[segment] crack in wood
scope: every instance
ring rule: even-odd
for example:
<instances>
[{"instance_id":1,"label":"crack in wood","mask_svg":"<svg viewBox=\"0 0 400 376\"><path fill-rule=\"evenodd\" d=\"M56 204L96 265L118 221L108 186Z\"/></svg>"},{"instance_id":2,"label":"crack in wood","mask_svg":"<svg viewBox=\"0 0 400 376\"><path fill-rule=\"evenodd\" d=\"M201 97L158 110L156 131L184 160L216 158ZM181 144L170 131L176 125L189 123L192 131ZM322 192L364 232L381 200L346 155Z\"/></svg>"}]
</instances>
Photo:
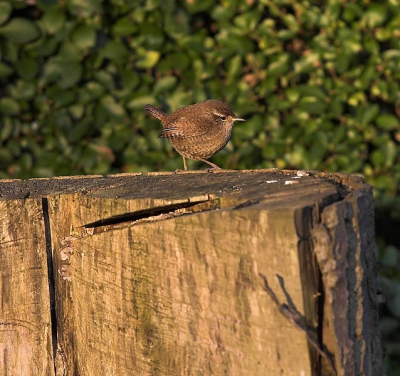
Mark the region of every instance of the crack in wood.
<instances>
[{"instance_id":1,"label":"crack in wood","mask_svg":"<svg viewBox=\"0 0 400 376\"><path fill-rule=\"evenodd\" d=\"M57 347L57 326L56 303L56 292L54 271L54 267L52 251L51 231L50 226L50 222L48 202L48 198L42 198L42 206L44 226L46 247L47 263L48 281L49 285L50 307L51 326L52 334L53 359L54 363L54 371L56 375L57 373L55 359L56 359Z\"/></svg>"},{"instance_id":2,"label":"crack in wood","mask_svg":"<svg viewBox=\"0 0 400 376\"><path fill-rule=\"evenodd\" d=\"M162 206L114 216L86 224L81 227L85 228L88 235L93 235L102 232L112 230L116 228L121 228L121 226L131 225L164 220L179 216L198 213L206 211L216 210L221 208L220 201L219 199L210 199L201 201L180 203Z\"/></svg>"},{"instance_id":3,"label":"crack in wood","mask_svg":"<svg viewBox=\"0 0 400 376\"><path fill-rule=\"evenodd\" d=\"M257 199L259 200L247 200L237 205L232 209L234 210L241 209L247 207L255 205L261 202L261 200Z\"/></svg>"}]
</instances>

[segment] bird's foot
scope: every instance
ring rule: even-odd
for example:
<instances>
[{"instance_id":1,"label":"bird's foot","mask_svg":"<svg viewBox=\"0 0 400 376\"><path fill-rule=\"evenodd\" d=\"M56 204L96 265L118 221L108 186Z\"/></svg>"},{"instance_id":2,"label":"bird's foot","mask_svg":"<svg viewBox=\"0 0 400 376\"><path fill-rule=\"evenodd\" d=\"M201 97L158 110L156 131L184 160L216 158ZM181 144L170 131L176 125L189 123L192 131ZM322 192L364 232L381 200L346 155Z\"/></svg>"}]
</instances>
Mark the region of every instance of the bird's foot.
<instances>
[{"instance_id":1,"label":"bird's foot","mask_svg":"<svg viewBox=\"0 0 400 376\"><path fill-rule=\"evenodd\" d=\"M212 172L222 171L223 169L219 167L209 167L211 168L207 168L205 171L208 173L214 173Z\"/></svg>"}]
</instances>

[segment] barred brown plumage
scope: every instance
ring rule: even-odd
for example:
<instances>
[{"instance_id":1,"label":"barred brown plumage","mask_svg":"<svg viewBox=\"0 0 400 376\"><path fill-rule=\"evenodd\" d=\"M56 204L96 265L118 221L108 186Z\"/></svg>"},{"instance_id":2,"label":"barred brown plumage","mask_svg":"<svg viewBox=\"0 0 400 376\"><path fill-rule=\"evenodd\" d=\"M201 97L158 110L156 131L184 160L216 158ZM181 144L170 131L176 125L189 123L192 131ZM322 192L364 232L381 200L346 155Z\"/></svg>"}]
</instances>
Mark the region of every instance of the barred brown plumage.
<instances>
[{"instance_id":1,"label":"barred brown plumage","mask_svg":"<svg viewBox=\"0 0 400 376\"><path fill-rule=\"evenodd\" d=\"M236 117L232 109L227 103L217 100L207 100L199 103L177 109L168 115L162 111L151 105L147 104L145 108L148 113L160 120L163 126L163 130L158 137L163 138L167 138L176 151L182 156L184 165L184 170L187 171L186 158L203 161L211 166L215 169L220 169L217 165L206 160L224 148L230 139L235 121L245 121L245 119Z\"/></svg>"}]
</instances>

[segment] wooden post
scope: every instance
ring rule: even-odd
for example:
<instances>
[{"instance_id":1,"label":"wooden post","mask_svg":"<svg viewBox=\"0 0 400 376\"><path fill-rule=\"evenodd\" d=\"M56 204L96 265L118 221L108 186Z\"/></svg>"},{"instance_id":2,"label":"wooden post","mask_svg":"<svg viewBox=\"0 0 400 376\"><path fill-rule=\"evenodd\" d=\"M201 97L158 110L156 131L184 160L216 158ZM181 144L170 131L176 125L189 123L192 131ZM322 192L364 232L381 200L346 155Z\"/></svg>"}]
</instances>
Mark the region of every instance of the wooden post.
<instances>
[{"instance_id":1,"label":"wooden post","mask_svg":"<svg viewBox=\"0 0 400 376\"><path fill-rule=\"evenodd\" d=\"M383 357L378 324L373 200L372 189L357 176L298 171L257 170L238 171L136 174L0 182L0 249L1 265L0 360L3 375L345 375L383 375Z\"/></svg>"}]
</instances>

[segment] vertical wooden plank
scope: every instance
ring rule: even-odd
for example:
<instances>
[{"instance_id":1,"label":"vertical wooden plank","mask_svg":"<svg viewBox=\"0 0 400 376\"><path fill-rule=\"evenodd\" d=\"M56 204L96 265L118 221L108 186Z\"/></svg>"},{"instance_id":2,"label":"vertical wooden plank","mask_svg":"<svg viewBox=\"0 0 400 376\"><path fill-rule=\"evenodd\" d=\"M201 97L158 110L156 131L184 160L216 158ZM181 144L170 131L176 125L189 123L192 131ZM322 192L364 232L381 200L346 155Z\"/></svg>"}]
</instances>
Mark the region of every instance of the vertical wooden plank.
<instances>
[{"instance_id":1,"label":"vertical wooden plank","mask_svg":"<svg viewBox=\"0 0 400 376\"><path fill-rule=\"evenodd\" d=\"M321 223L313 229L314 248L321 271L325 297L324 312L323 340L329 351L335 355L336 368L339 375L348 375L359 374L370 376L382 374L382 362L383 358L379 327L377 305L376 264L374 238L374 230L373 197L371 188L366 186L361 190L354 192L343 200L323 208L321 215Z\"/></svg>"},{"instance_id":2,"label":"vertical wooden plank","mask_svg":"<svg viewBox=\"0 0 400 376\"><path fill-rule=\"evenodd\" d=\"M374 201L372 187L365 186L364 192L355 192L348 200L352 202L355 210L354 221L358 236L358 246L356 255L357 263L362 270L362 273L357 273L358 280L357 297L357 303L358 307L356 321L356 334L357 338L361 338L362 343L358 348L357 359L359 359L359 368L365 375L370 376L381 373L382 375L382 359L384 359L384 351L381 340L381 334L379 324L379 319L378 304L378 289L377 282L378 266L376 256L375 229L375 218Z\"/></svg>"},{"instance_id":3,"label":"vertical wooden plank","mask_svg":"<svg viewBox=\"0 0 400 376\"><path fill-rule=\"evenodd\" d=\"M5 375L54 375L51 320L45 234L41 199L29 199L27 200L18 200L0 201L0 374Z\"/></svg>"},{"instance_id":4,"label":"vertical wooden plank","mask_svg":"<svg viewBox=\"0 0 400 376\"><path fill-rule=\"evenodd\" d=\"M59 341L66 373L120 375L207 375L278 374L285 369L285 375L312 375L308 346L305 336L282 317L263 289L258 273L261 272L270 277L270 284L283 302L286 298L275 274L280 275L284 281L285 290L298 310L304 315L304 301L298 251L298 237L293 219L294 209L281 210L277 206L270 212L260 204L238 210L211 211L114 229L90 235L92 230L81 228L84 201L80 202L78 196L54 198L50 205L54 253L57 260L58 275ZM114 214L108 208L92 199L91 216L101 218L104 209L109 217Z\"/></svg>"}]
</instances>

